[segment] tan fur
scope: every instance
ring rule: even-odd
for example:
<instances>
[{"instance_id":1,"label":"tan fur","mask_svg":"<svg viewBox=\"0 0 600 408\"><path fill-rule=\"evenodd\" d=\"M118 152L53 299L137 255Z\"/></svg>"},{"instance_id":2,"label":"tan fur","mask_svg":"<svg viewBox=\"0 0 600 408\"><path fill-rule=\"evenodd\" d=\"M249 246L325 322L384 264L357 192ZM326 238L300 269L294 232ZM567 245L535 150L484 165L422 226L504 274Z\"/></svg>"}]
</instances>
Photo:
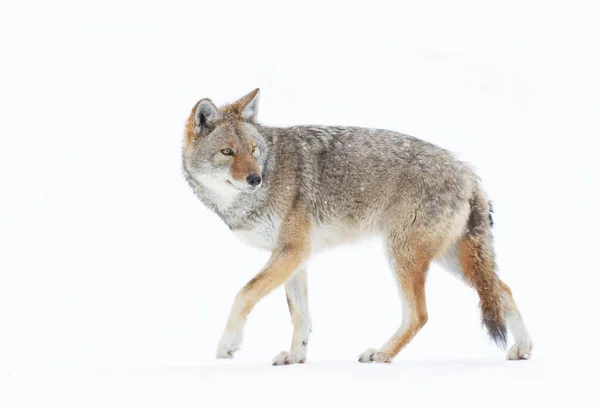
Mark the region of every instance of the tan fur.
<instances>
[{"instance_id":1,"label":"tan fur","mask_svg":"<svg viewBox=\"0 0 600 408\"><path fill-rule=\"evenodd\" d=\"M411 310L411 315L408 329L403 333L397 333L387 342L391 346L381 351L390 359L386 361L391 362L394 357L407 345L423 326L427 323L428 317L425 294L425 284L426 276L430 263L431 259L423 254L418 254L415 260L407 265L396 268L397 278L405 295L408 306ZM398 265L406 263L402 255L398 253L393 253L394 259Z\"/></svg>"},{"instance_id":2,"label":"tan fur","mask_svg":"<svg viewBox=\"0 0 600 408\"><path fill-rule=\"evenodd\" d=\"M240 99L219 109L207 99L199 101L188 119L183 156L185 177L197 196L227 224L238 236L251 245L271 251L271 257L265 267L238 292L217 350L218 358L230 358L241 346L244 326L249 314L259 301L280 285L284 286L294 329L291 348L275 357L274 365L304 363L311 326L307 297L306 263L310 257L327 248L357 239L369 233L387 237L388 249L403 306L403 322L396 332L379 350L367 349L358 359L362 362L390 362L412 339L428 320L425 293L426 274L432 260L440 261L478 291L483 321L492 339L501 347L506 347L508 328L516 340L507 357L514 360L528 358L531 352L531 340L509 289L497 277L492 238L492 212L478 177L469 165L456 159L448 151L414 137L383 129L369 129L346 126L297 126L285 128L263 126L256 122L260 90L256 89ZM262 177L256 185L257 178L246 178L254 172Z\"/></svg>"},{"instance_id":3,"label":"tan fur","mask_svg":"<svg viewBox=\"0 0 600 408\"><path fill-rule=\"evenodd\" d=\"M228 330L235 330L239 324L238 318L245 319L257 303L268 294L287 280L309 256L310 250L309 223L305 209L294 208L289 214L282 225L279 248L273 252L267 264L262 271L249 281L240 291L236 297L232 310L232 314L227 324Z\"/></svg>"},{"instance_id":4,"label":"tan fur","mask_svg":"<svg viewBox=\"0 0 600 408\"><path fill-rule=\"evenodd\" d=\"M512 314L520 319L521 319L521 315L518 309L515 301L513 297L512 291L508 285L503 282L504 281L499 280L499 283L504 295L504 308L506 313Z\"/></svg>"},{"instance_id":5,"label":"tan fur","mask_svg":"<svg viewBox=\"0 0 600 408\"><path fill-rule=\"evenodd\" d=\"M261 174L260 169L259 169L255 158L248 152L240 149L235 149L239 152L241 150L241 153L234 154L234 155L230 160L230 165L231 174L233 178L239 181L243 181L251 174Z\"/></svg>"},{"instance_id":6,"label":"tan fur","mask_svg":"<svg viewBox=\"0 0 600 408\"><path fill-rule=\"evenodd\" d=\"M199 100L194 106L191 111L185 126L184 139L185 149L188 149L193 141L197 139L197 134L195 128L195 113L199 104L203 100Z\"/></svg>"},{"instance_id":7,"label":"tan fur","mask_svg":"<svg viewBox=\"0 0 600 408\"><path fill-rule=\"evenodd\" d=\"M233 103L227 105L220 109L221 115L228 120L235 121L239 120L242 112L247 105L252 101L259 91L258 87L251 92Z\"/></svg>"},{"instance_id":8,"label":"tan fur","mask_svg":"<svg viewBox=\"0 0 600 408\"><path fill-rule=\"evenodd\" d=\"M515 343L511 348L507 356L507 359L512 360L521 360L530 358L533 346L531 339L523 321L521 314L513 297L511 289L504 282L499 281L500 287L503 293L504 308L507 325L515 338Z\"/></svg>"},{"instance_id":9,"label":"tan fur","mask_svg":"<svg viewBox=\"0 0 600 408\"><path fill-rule=\"evenodd\" d=\"M223 148L230 148L234 151L234 155L229 159L229 165L233 178L239 181L245 181L250 174L255 174L262 175L256 160L252 153L253 144L248 141L235 137L231 137L227 142L223 144ZM248 103L255 97L259 90L258 88L231 104L226 105L219 109L219 118L214 125L216 126L225 122L229 122L225 125L236 129L240 122L245 121L240 117L241 113ZM198 138L195 121L195 113L199 104L203 101L208 101L212 103L211 99L206 98L197 102L194 106L187 120L184 133L184 141L186 150ZM231 134L233 135L237 133L232 130Z\"/></svg>"},{"instance_id":10,"label":"tan fur","mask_svg":"<svg viewBox=\"0 0 600 408\"><path fill-rule=\"evenodd\" d=\"M471 286L475 288L479 296L483 320L488 324L504 326L504 312L502 296L499 281L494 269L494 264L490 256L488 256L485 246L479 237L468 235L461 240L459 247L459 257L464 276L466 280Z\"/></svg>"},{"instance_id":11,"label":"tan fur","mask_svg":"<svg viewBox=\"0 0 600 408\"><path fill-rule=\"evenodd\" d=\"M407 238L403 238L403 233L391 234L388 240L389 251L394 271L404 305L408 315L403 315L403 324L377 353L371 357L371 361L386 362L391 362L396 355L407 345L428 321L428 314L426 305L425 286L427 273L431 262L442 249L437 236L424 232L422 233L415 232ZM364 357L361 361L365 362Z\"/></svg>"}]
</instances>

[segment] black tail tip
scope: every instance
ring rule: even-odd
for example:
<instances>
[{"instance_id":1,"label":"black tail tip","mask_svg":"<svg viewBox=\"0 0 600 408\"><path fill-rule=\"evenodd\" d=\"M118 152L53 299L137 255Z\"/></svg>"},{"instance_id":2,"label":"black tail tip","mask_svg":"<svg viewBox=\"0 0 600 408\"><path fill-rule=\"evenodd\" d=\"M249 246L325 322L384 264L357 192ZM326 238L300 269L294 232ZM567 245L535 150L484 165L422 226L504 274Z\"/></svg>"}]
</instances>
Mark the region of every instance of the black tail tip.
<instances>
[{"instance_id":1,"label":"black tail tip","mask_svg":"<svg viewBox=\"0 0 600 408\"><path fill-rule=\"evenodd\" d=\"M505 324L496 322L494 321L488 320L483 322L486 327L490 337L498 347L502 349L506 349L508 341L507 336L507 330Z\"/></svg>"}]
</instances>

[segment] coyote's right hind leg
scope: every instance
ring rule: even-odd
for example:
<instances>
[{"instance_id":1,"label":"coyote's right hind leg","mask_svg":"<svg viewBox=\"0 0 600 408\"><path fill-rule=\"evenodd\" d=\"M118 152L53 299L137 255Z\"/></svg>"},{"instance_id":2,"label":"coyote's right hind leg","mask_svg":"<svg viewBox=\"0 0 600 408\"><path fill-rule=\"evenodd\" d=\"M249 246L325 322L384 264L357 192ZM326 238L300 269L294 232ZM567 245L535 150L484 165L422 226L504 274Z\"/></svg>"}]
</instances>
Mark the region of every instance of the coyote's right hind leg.
<instances>
[{"instance_id":1,"label":"coyote's right hind leg","mask_svg":"<svg viewBox=\"0 0 600 408\"><path fill-rule=\"evenodd\" d=\"M504 296L504 307L506 323L510 332L513 336L515 340L515 344L510 349L507 355L507 360L518 360L529 359L531 356L532 346L532 342L513 297L511 290L504 282L500 281L500 285Z\"/></svg>"},{"instance_id":2,"label":"coyote's right hind leg","mask_svg":"<svg viewBox=\"0 0 600 408\"><path fill-rule=\"evenodd\" d=\"M531 358L532 343L528 332L512 295L511 289L503 282L498 279L499 288L502 294L504 317L508 330L514 338L515 343L509 350L507 357L508 360L521 360ZM446 251L438 260L445 269L458 278L473 288L476 283L472 278L470 274L465 275L460 263L459 249L457 245L447 249Z\"/></svg>"}]
</instances>

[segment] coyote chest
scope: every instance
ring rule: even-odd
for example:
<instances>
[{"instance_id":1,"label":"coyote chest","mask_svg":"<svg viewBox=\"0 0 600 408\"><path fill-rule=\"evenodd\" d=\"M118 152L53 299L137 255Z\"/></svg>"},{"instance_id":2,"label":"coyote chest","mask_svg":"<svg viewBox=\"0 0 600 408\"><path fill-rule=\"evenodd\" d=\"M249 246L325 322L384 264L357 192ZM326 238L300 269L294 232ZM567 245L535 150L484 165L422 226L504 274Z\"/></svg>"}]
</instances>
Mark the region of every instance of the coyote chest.
<instances>
[{"instance_id":1,"label":"coyote chest","mask_svg":"<svg viewBox=\"0 0 600 408\"><path fill-rule=\"evenodd\" d=\"M268 216L260 219L249 229L237 229L233 231L240 239L249 245L263 249L271 250L275 248L277 241L281 220L277 217Z\"/></svg>"}]
</instances>

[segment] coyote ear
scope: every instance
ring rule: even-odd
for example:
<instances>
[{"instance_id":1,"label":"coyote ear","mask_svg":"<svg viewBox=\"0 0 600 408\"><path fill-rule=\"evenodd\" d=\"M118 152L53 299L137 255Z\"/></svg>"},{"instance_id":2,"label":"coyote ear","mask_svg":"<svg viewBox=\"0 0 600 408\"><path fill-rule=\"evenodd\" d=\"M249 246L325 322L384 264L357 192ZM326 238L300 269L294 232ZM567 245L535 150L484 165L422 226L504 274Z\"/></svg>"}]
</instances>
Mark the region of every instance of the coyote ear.
<instances>
[{"instance_id":1,"label":"coyote ear","mask_svg":"<svg viewBox=\"0 0 600 408\"><path fill-rule=\"evenodd\" d=\"M198 132L206 130L213 126L214 122L218 119L219 115L218 110L215 106L210 99L202 99L198 104L195 112L194 119L194 124Z\"/></svg>"},{"instance_id":2,"label":"coyote ear","mask_svg":"<svg viewBox=\"0 0 600 408\"><path fill-rule=\"evenodd\" d=\"M256 121L258 110L258 106L260 93L260 89L256 88L252 92L240 99L241 111L240 115L243 119L254 122Z\"/></svg>"}]
</instances>

